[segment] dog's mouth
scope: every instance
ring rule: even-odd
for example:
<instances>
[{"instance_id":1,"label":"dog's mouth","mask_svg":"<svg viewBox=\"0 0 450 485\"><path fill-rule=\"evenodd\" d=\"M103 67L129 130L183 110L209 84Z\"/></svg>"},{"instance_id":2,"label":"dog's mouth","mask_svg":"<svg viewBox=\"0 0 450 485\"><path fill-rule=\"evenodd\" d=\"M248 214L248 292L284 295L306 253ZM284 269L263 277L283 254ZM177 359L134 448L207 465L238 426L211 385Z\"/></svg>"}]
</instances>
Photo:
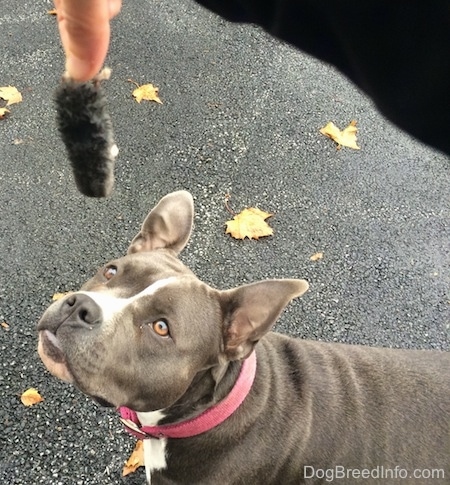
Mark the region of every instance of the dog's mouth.
<instances>
[{"instance_id":1,"label":"dog's mouth","mask_svg":"<svg viewBox=\"0 0 450 485\"><path fill-rule=\"evenodd\" d=\"M72 383L74 379L67 365L66 359L57 336L48 330L43 330L39 332L38 352L41 359L46 367L53 375L66 382Z\"/></svg>"},{"instance_id":2,"label":"dog's mouth","mask_svg":"<svg viewBox=\"0 0 450 485\"><path fill-rule=\"evenodd\" d=\"M56 377L68 383L75 384L75 379L68 366L67 361L60 342L57 336L49 330L40 330L39 335L38 352L41 359L48 370ZM116 406L100 396L89 394L87 395L101 406L109 408Z\"/></svg>"},{"instance_id":3,"label":"dog's mouth","mask_svg":"<svg viewBox=\"0 0 450 485\"><path fill-rule=\"evenodd\" d=\"M61 345L56 335L48 330L44 330L39 332L39 340L42 344L44 350L47 357L51 359L56 363L61 363L65 362L65 357L61 347Z\"/></svg>"}]
</instances>

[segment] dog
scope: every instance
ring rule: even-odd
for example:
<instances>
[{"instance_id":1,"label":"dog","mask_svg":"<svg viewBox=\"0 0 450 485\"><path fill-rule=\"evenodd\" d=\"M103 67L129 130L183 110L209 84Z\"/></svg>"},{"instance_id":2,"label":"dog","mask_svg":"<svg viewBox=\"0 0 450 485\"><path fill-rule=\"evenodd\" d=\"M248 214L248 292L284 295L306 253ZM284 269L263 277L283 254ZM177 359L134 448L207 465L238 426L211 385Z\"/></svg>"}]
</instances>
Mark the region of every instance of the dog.
<instances>
[{"instance_id":1,"label":"dog","mask_svg":"<svg viewBox=\"0 0 450 485\"><path fill-rule=\"evenodd\" d=\"M267 280L220 291L200 281L177 257L190 238L194 211L192 196L183 190L164 196L146 218L138 235L133 239L125 256L108 263L78 291L51 304L38 323L38 352L47 369L57 377L74 385L102 405L118 408L127 431L143 439L147 483L159 484L291 485L329 483L355 483L450 484L450 353L441 351L397 350L301 340L270 331L287 304L307 291L308 283L300 279Z\"/></svg>"}]
</instances>

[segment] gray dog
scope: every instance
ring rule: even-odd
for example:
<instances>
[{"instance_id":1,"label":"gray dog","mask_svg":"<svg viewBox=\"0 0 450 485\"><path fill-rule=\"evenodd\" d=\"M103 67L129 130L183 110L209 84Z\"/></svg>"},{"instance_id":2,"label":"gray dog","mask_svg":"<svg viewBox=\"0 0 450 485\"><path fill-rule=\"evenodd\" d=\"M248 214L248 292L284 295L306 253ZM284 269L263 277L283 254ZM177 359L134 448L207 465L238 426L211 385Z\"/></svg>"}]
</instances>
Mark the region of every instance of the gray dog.
<instances>
[{"instance_id":1,"label":"gray dog","mask_svg":"<svg viewBox=\"0 0 450 485\"><path fill-rule=\"evenodd\" d=\"M39 322L39 354L50 373L74 385L103 405L118 407L127 430L143 440L147 480L155 484L224 485L290 485L328 483L450 484L450 352L395 350L306 341L269 332L286 305L309 289L306 280L268 280L219 292L198 279L177 257L189 239L193 223L193 201L189 193L181 191L165 196L146 218L139 234L133 239L126 256L108 263L78 291L50 305Z\"/></svg>"}]
</instances>

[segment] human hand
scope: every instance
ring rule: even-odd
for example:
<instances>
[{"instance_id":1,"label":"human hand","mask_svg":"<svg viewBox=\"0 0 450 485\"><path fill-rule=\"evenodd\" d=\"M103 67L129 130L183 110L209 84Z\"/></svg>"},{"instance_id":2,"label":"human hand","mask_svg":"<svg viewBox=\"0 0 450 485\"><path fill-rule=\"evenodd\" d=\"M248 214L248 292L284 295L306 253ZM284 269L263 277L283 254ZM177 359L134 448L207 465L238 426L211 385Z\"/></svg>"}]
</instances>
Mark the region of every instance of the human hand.
<instances>
[{"instance_id":1,"label":"human hand","mask_svg":"<svg viewBox=\"0 0 450 485\"><path fill-rule=\"evenodd\" d=\"M92 78L99 72L102 67L108 51L110 36L110 20L120 12L122 0L54 0L57 12L58 25L61 39L66 56L66 73L72 80L83 82Z\"/></svg>"}]
</instances>

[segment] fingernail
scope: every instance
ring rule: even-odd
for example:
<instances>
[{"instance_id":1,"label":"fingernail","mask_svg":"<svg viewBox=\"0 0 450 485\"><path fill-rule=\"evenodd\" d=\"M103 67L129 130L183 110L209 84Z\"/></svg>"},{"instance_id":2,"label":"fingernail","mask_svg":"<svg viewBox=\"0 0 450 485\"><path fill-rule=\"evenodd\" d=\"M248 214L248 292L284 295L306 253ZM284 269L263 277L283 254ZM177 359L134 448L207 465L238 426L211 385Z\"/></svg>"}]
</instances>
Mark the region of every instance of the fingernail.
<instances>
[{"instance_id":1,"label":"fingernail","mask_svg":"<svg viewBox=\"0 0 450 485\"><path fill-rule=\"evenodd\" d=\"M80 59L74 56L71 56L66 59L66 71L69 77L70 78L76 81L84 82L88 80L93 77L96 73L92 73L92 66L90 62Z\"/></svg>"}]
</instances>

